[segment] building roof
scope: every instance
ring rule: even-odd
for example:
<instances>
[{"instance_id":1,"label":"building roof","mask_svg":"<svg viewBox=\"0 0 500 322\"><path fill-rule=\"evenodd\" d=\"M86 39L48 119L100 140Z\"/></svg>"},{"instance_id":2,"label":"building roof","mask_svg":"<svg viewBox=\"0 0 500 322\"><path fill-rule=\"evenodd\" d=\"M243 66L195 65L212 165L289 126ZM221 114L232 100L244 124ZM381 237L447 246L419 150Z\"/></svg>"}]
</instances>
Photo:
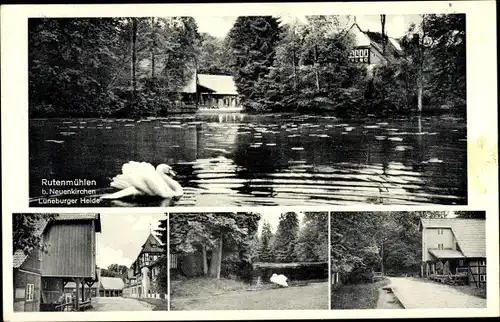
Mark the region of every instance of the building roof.
<instances>
[{"instance_id":1,"label":"building roof","mask_svg":"<svg viewBox=\"0 0 500 322\"><path fill-rule=\"evenodd\" d=\"M141 253L146 252L163 252L163 249L160 247L164 244L153 234L151 232L142 247Z\"/></svg>"},{"instance_id":2,"label":"building roof","mask_svg":"<svg viewBox=\"0 0 500 322\"><path fill-rule=\"evenodd\" d=\"M124 286L124 283L122 279L118 277L101 277L100 281L102 286L104 290L122 290Z\"/></svg>"},{"instance_id":3,"label":"building roof","mask_svg":"<svg viewBox=\"0 0 500 322\"><path fill-rule=\"evenodd\" d=\"M238 95L234 81L232 76L222 75L198 74L198 85L203 87L211 91L215 94L224 95ZM185 86L182 92L187 93L196 93L196 76L195 74L189 84Z\"/></svg>"},{"instance_id":4,"label":"building roof","mask_svg":"<svg viewBox=\"0 0 500 322\"><path fill-rule=\"evenodd\" d=\"M13 267L15 268L19 268L25 261L28 257L29 256L25 254L23 250L16 250L13 256ZM41 236L46 227L48 223L48 220L44 218L39 218L34 224L35 228L34 229L34 235L37 237Z\"/></svg>"},{"instance_id":5,"label":"building roof","mask_svg":"<svg viewBox=\"0 0 500 322\"><path fill-rule=\"evenodd\" d=\"M486 258L486 238L485 234L486 230L485 220L481 219L468 219L450 218L428 219L423 218L421 221L421 228L451 228L459 246L461 251L465 257L472 258Z\"/></svg>"},{"instance_id":6,"label":"building roof","mask_svg":"<svg viewBox=\"0 0 500 322\"><path fill-rule=\"evenodd\" d=\"M70 288L68 289L75 288L76 288L76 283L74 282L68 282L64 287L65 289ZM98 283L96 282L94 282L91 287L92 288L98 288ZM88 285L85 285L86 288L88 288Z\"/></svg>"},{"instance_id":7,"label":"building roof","mask_svg":"<svg viewBox=\"0 0 500 322\"><path fill-rule=\"evenodd\" d=\"M104 290L119 290L123 289L124 285L124 284L123 280L119 277L100 277L100 279L99 283L96 282L92 284L92 288L96 288L101 287L101 285ZM65 286L65 288L76 288L76 286L75 282L68 282Z\"/></svg>"},{"instance_id":8,"label":"building roof","mask_svg":"<svg viewBox=\"0 0 500 322\"><path fill-rule=\"evenodd\" d=\"M76 221L80 220L84 221L89 220L95 220L96 222L96 226L95 228L96 232L101 232L101 229L100 214L96 213L65 213L63 214L59 214L52 220L55 221Z\"/></svg>"},{"instance_id":9,"label":"building roof","mask_svg":"<svg viewBox=\"0 0 500 322\"><path fill-rule=\"evenodd\" d=\"M381 54L383 53L383 46L384 40L382 35L380 32L366 31L362 30L357 23L354 23L347 31L346 33L353 32L355 39L355 43L359 46L370 46L374 48ZM383 56L387 59L392 60L403 51L397 39L391 37L387 37L388 41L386 44L386 54Z\"/></svg>"},{"instance_id":10,"label":"building roof","mask_svg":"<svg viewBox=\"0 0 500 322\"><path fill-rule=\"evenodd\" d=\"M101 230L100 215L93 213L72 213L70 214L51 214L56 216L49 220L45 218L40 218L35 222L34 235L38 237L42 235L48 225L50 221L67 221L90 220L96 220L96 232L100 232ZM23 250L16 250L13 257L13 268L19 268L23 264L28 257Z\"/></svg>"},{"instance_id":11,"label":"building roof","mask_svg":"<svg viewBox=\"0 0 500 322\"><path fill-rule=\"evenodd\" d=\"M437 258L440 259L448 259L463 258L465 257L461 252L457 250L445 249L429 249L429 252Z\"/></svg>"}]
</instances>

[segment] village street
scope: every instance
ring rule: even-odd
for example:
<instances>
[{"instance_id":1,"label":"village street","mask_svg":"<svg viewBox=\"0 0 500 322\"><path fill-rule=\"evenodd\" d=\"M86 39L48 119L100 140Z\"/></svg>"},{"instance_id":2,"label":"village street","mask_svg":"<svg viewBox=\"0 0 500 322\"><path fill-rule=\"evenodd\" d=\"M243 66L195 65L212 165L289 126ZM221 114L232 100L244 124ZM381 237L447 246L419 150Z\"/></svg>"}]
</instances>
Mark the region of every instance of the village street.
<instances>
[{"instance_id":1,"label":"village street","mask_svg":"<svg viewBox=\"0 0 500 322\"><path fill-rule=\"evenodd\" d=\"M446 308L486 308L486 299L481 298L463 293L454 289L448 285L436 283L431 283L414 278L394 277L389 277L390 283L388 286L392 287L395 295L399 299L406 309Z\"/></svg>"},{"instance_id":2,"label":"village street","mask_svg":"<svg viewBox=\"0 0 500 322\"><path fill-rule=\"evenodd\" d=\"M286 310L329 309L328 296L328 282L323 283L316 283L305 286L261 290L257 291L237 291L224 294L204 297L172 297L172 309L179 310Z\"/></svg>"},{"instance_id":3,"label":"village street","mask_svg":"<svg viewBox=\"0 0 500 322\"><path fill-rule=\"evenodd\" d=\"M132 298L116 297L97 297L92 299L92 304L93 308L88 311L94 312L113 311L150 311L154 308L149 304Z\"/></svg>"}]
</instances>

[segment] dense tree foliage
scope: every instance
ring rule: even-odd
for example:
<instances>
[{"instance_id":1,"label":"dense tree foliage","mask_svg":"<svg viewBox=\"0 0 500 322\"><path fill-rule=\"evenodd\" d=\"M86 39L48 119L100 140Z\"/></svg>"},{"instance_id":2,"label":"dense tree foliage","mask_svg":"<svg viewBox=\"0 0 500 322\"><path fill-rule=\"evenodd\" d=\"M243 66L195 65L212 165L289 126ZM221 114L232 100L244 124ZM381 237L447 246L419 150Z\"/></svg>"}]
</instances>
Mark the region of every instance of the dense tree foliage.
<instances>
[{"instance_id":1,"label":"dense tree foliage","mask_svg":"<svg viewBox=\"0 0 500 322\"><path fill-rule=\"evenodd\" d=\"M101 270L100 275L104 277L119 277L123 279L124 279L127 275L128 268L124 265L116 264L112 264L105 268L101 268Z\"/></svg>"},{"instance_id":2,"label":"dense tree foliage","mask_svg":"<svg viewBox=\"0 0 500 322\"><path fill-rule=\"evenodd\" d=\"M145 18L31 18L28 24L29 50L29 95L30 113L34 116L120 116L131 117L164 115L181 102L183 88L193 80L195 70L200 73L232 75L243 106L248 112L292 112L349 114L422 112L436 110L465 112L466 94L466 53L465 14L427 14L422 16L422 22L409 27L406 35L400 39L401 50L392 62L367 69L366 65L350 62L349 55L355 43L339 15L307 16L305 21L284 21L272 16L239 16L224 40L199 32L193 17ZM375 37L389 54L388 38L384 33L370 32L371 37ZM385 29L385 16L381 21Z\"/></svg>"},{"instance_id":3,"label":"dense tree foliage","mask_svg":"<svg viewBox=\"0 0 500 322\"><path fill-rule=\"evenodd\" d=\"M30 255L34 250L45 250L45 246L41 238L41 231L40 227L45 227L45 225L48 221L56 216L55 214L14 214L12 217L12 229L13 253L21 249L26 255Z\"/></svg>"},{"instance_id":4,"label":"dense tree foliage","mask_svg":"<svg viewBox=\"0 0 500 322\"><path fill-rule=\"evenodd\" d=\"M255 261L264 262L323 262L328 260L328 213L318 212L304 213L302 224L299 226L299 218L297 213L293 212L287 212L280 215L279 222L274 235L270 224L265 220L262 226L262 230L258 239L258 255Z\"/></svg>"},{"instance_id":5,"label":"dense tree foliage","mask_svg":"<svg viewBox=\"0 0 500 322\"><path fill-rule=\"evenodd\" d=\"M422 25L425 33L432 41L429 51L431 59L429 75L431 98L431 102L435 104L446 105L451 108L464 108L466 101L466 19L465 14L433 14L431 15L425 15Z\"/></svg>"},{"instance_id":6,"label":"dense tree foliage","mask_svg":"<svg viewBox=\"0 0 500 322\"><path fill-rule=\"evenodd\" d=\"M203 74L228 75L232 75L230 63L231 59L228 48L227 40L221 39L218 38L206 33L200 33L200 39L197 45L199 54L197 63L198 67L198 73Z\"/></svg>"},{"instance_id":7,"label":"dense tree foliage","mask_svg":"<svg viewBox=\"0 0 500 322\"><path fill-rule=\"evenodd\" d=\"M450 214L444 211L425 212L421 211L413 211L411 212L359 212L337 213L331 214L331 264L332 271L341 273L347 282L361 281L363 273L368 270L381 271L385 273L403 273L408 272L415 273L420 271L421 257L421 235L419 231L419 223L421 218L443 218Z\"/></svg>"},{"instance_id":8,"label":"dense tree foliage","mask_svg":"<svg viewBox=\"0 0 500 322\"><path fill-rule=\"evenodd\" d=\"M296 250L296 257L299 262L321 262L328 261L328 213L316 212L306 212L304 215L304 227L300 230Z\"/></svg>"},{"instance_id":9,"label":"dense tree foliage","mask_svg":"<svg viewBox=\"0 0 500 322\"><path fill-rule=\"evenodd\" d=\"M276 232L275 239L273 245L273 251L274 257L277 262L292 262L296 261L296 248L298 243L299 223L297 213L293 212L287 212L282 214L281 214Z\"/></svg>"},{"instance_id":10,"label":"dense tree foliage","mask_svg":"<svg viewBox=\"0 0 500 322\"><path fill-rule=\"evenodd\" d=\"M274 258L272 250L272 244L273 234L269 222L265 221L262 230L258 245L258 260L262 262L273 262Z\"/></svg>"},{"instance_id":11,"label":"dense tree foliage","mask_svg":"<svg viewBox=\"0 0 500 322\"><path fill-rule=\"evenodd\" d=\"M260 215L252 213L210 213L202 215L196 214L170 214L170 245L172 253L191 254L201 251L203 266L203 273L206 275L219 278L223 270L230 272L244 278L248 278L251 264L251 252L250 248L251 242L257 230ZM230 268L222 268L224 259L226 266L230 266Z\"/></svg>"},{"instance_id":12,"label":"dense tree foliage","mask_svg":"<svg viewBox=\"0 0 500 322\"><path fill-rule=\"evenodd\" d=\"M163 251L163 255L159 261L159 271L156 282L156 286L160 292L164 293L168 293L168 282L169 278L168 261L169 261L168 256L168 233L169 235L168 228L168 214L167 218L161 221L157 230L156 231L157 235L162 243Z\"/></svg>"},{"instance_id":13,"label":"dense tree foliage","mask_svg":"<svg viewBox=\"0 0 500 322\"><path fill-rule=\"evenodd\" d=\"M229 44L231 49L233 78L243 106L250 111L260 111L265 110L267 106L265 103L268 90L270 83L268 76L275 59L276 50L276 46L280 36L280 28L277 18L269 16L245 16L237 18L234 25L228 34Z\"/></svg>"},{"instance_id":14,"label":"dense tree foliage","mask_svg":"<svg viewBox=\"0 0 500 322\"><path fill-rule=\"evenodd\" d=\"M129 116L150 115L158 115L164 113L178 100L178 91L190 81L196 67L196 44L199 36L194 18L189 17L165 18L57 18L29 19L29 102L31 115L52 116L90 116L123 115Z\"/></svg>"},{"instance_id":15,"label":"dense tree foliage","mask_svg":"<svg viewBox=\"0 0 500 322\"><path fill-rule=\"evenodd\" d=\"M366 98L366 104L370 112L382 111L397 112L436 110L442 109L457 112L465 112L466 96L466 84L465 15L459 14L426 15L422 16L422 21L419 25L411 24L405 36L400 39L402 50L402 59L392 64L377 66L373 73L373 79L370 83L369 94Z\"/></svg>"}]
</instances>

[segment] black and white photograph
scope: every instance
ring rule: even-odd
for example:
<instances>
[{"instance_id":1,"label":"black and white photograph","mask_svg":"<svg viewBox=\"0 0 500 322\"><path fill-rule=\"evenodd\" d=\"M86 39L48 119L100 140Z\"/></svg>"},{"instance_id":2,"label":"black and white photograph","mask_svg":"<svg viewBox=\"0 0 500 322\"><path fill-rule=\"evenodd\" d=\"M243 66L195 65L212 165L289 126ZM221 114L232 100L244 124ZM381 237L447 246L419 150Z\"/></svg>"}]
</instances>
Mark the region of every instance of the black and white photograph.
<instances>
[{"instance_id":1,"label":"black and white photograph","mask_svg":"<svg viewBox=\"0 0 500 322\"><path fill-rule=\"evenodd\" d=\"M272 209L258 212L192 213L169 213L170 235L170 258L171 310L188 311L215 310L329 310L328 227L328 212L304 212L298 211L280 212Z\"/></svg>"},{"instance_id":2,"label":"black and white photograph","mask_svg":"<svg viewBox=\"0 0 500 322\"><path fill-rule=\"evenodd\" d=\"M28 18L29 136L29 207L115 207L160 206L298 206L379 204L388 205L467 205L466 50L466 14L412 14L332 15L318 15L117 17L109 18Z\"/></svg>"},{"instance_id":3,"label":"black and white photograph","mask_svg":"<svg viewBox=\"0 0 500 322\"><path fill-rule=\"evenodd\" d=\"M3 317L5 321L45 321L240 320L490 317L500 314L499 301L498 118L495 0L450 1L197 3L2 5L0 9L2 168Z\"/></svg>"},{"instance_id":4,"label":"black and white photograph","mask_svg":"<svg viewBox=\"0 0 500 322\"><path fill-rule=\"evenodd\" d=\"M75 312L82 311L95 312L118 311L168 311L168 279L166 234L167 214L96 214L92 213L58 214L15 214L13 216L13 280L14 312Z\"/></svg>"},{"instance_id":5,"label":"black and white photograph","mask_svg":"<svg viewBox=\"0 0 500 322\"><path fill-rule=\"evenodd\" d=\"M486 267L486 216L484 211L406 211L402 212L331 212L331 306L333 310L346 309L397 309L470 308L487 308L486 295L487 274Z\"/></svg>"}]
</instances>

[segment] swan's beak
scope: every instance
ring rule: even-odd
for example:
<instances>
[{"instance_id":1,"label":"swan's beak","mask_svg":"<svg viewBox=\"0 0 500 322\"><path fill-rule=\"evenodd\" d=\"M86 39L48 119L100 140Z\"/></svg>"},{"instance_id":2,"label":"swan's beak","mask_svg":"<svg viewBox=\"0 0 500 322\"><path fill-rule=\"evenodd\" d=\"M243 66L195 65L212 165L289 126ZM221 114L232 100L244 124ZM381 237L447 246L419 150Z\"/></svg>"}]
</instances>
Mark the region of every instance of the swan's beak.
<instances>
[{"instance_id":1,"label":"swan's beak","mask_svg":"<svg viewBox=\"0 0 500 322\"><path fill-rule=\"evenodd\" d=\"M175 171L171 169L168 171L168 173L171 177L175 177L177 175Z\"/></svg>"}]
</instances>

